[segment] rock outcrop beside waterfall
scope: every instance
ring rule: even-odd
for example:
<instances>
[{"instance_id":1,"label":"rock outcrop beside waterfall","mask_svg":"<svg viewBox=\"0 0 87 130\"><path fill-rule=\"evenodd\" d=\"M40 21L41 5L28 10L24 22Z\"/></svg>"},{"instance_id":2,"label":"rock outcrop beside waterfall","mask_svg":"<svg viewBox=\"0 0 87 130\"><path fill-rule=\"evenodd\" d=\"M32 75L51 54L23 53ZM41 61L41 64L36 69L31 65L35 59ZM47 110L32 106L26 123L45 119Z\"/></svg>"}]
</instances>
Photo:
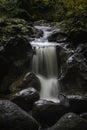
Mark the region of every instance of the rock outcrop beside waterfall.
<instances>
[{"instance_id":1,"label":"rock outcrop beside waterfall","mask_svg":"<svg viewBox=\"0 0 87 130\"><path fill-rule=\"evenodd\" d=\"M62 90L64 90L64 92L69 93L86 93L87 91L87 70L86 55L86 49L87 48L83 49L84 48L83 46L87 47L86 46L86 45L81 44L75 49L70 48L72 47L68 48L70 47L63 48L59 46L59 48L57 45L57 58L59 62L58 63L58 67L59 77L61 81L62 85Z\"/></svg>"},{"instance_id":2,"label":"rock outcrop beside waterfall","mask_svg":"<svg viewBox=\"0 0 87 130\"><path fill-rule=\"evenodd\" d=\"M2 60L1 59L1 63L2 61L0 69L1 71L0 75L1 79L0 80L1 84L0 91L3 93L10 93L7 91L9 91L8 87L10 87L8 86L12 84L11 83L21 76L25 74L23 73L26 73L27 68L29 70L31 64L33 53L32 47L29 43L27 39L23 37L14 37L16 38L12 38L4 47L3 50L0 51L1 56L0 54L0 56Z\"/></svg>"},{"instance_id":3,"label":"rock outcrop beside waterfall","mask_svg":"<svg viewBox=\"0 0 87 130\"><path fill-rule=\"evenodd\" d=\"M56 31L52 31L55 32L51 34L47 39L53 42L57 41L56 42L55 44L59 43L58 44L60 45L57 45L56 50L57 54L58 68L58 76L62 85L62 91L63 89L65 93L86 93L87 91L87 58L87 36L86 38L87 33L86 30L77 29L73 28L73 30L68 30L64 24L63 23L59 24L61 23L57 24L56 23L53 27L53 30L58 30Z\"/></svg>"},{"instance_id":4,"label":"rock outcrop beside waterfall","mask_svg":"<svg viewBox=\"0 0 87 130\"><path fill-rule=\"evenodd\" d=\"M24 89L16 93L9 97L9 101L10 100L19 106L26 111L28 111L32 109L34 102L40 99L40 96L38 91L32 87L28 87L30 88Z\"/></svg>"}]
</instances>

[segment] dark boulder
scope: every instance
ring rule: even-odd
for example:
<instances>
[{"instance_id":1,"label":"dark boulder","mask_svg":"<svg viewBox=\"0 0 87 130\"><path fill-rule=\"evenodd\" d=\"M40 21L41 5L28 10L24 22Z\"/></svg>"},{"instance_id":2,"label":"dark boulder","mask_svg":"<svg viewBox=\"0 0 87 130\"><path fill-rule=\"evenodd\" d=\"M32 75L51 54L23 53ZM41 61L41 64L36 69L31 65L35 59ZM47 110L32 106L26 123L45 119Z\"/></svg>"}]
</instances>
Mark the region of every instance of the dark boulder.
<instances>
[{"instance_id":1,"label":"dark boulder","mask_svg":"<svg viewBox=\"0 0 87 130\"><path fill-rule=\"evenodd\" d=\"M35 120L34 118L33 118L27 113L20 108L15 104L7 100L0 100L0 130L7 130L5 129L10 130L38 130L38 124Z\"/></svg>"},{"instance_id":2,"label":"dark boulder","mask_svg":"<svg viewBox=\"0 0 87 130\"><path fill-rule=\"evenodd\" d=\"M18 35L26 36L27 34L30 38L31 37L39 32L38 31L38 30L35 29L31 23L26 21L26 20L18 18L0 18L0 38L2 41L5 40L6 40L6 41L12 37L14 37ZM22 13L23 16L24 14L23 13L27 13L26 12L22 12ZM4 38L3 36L4 34Z\"/></svg>"},{"instance_id":3,"label":"dark boulder","mask_svg":"<svg viewBox=\"0 0 87 130\"><path fill-rule=\"evenodd\" d=\"M5 47L6 56L10 59L9 60L17 62L15 61L17 60L21 60L25 59L31 55L32 55L33 49L32 51L32 46L30 45L28 40L24 37L20 37L18 36L14 38L13 38L9 41Z\"/></svg>"},{"instance_id":4,"label":"dark boulder","mask_svg":"<svg viewBox=\"0 0 87 130\"><path fill-rule=\"evenodd\" d=\"M49 130L87 130L87 121L81 118L77 115L73 113L70 113L66 114L62 117L61 118L54 126L48 129Z\"/></svg>"},{"instance_id":5,"label":"dark boulder","mask_svg":"<svg viewBox=\"0 0 87 130\"><path fill-rule=\"evenodd\" d=\"M4 46L0 43L0 84L2 80L5 75L7 74L10 67L10 62L6 59Z\"/></svg>"},{"instance_id":6,"label":"dark boulder","mask_svg":"<svg viewBox=\"0 0 87 130\"><path fill-rule=\"evenodd\" d=\"M3 69L0 71L4 73L4 71L7 72L8 70L8 73L4 75L5 77L6 78L2 77L4 78L0 89L1 93L5 93L4 94L8 92L9 90L9 88L8 87L16 80L27 72L28 69L28 72L31 68L32 59L33 55L33 51L32 47L29 43L29 42L26 38L21 36L21 37L20 36L16 37L15 37L9 40L5 46L4 48L5 48L3 53L4 57L1 57L2 59L1 58L2 62L0 68L1 69ZM5 88L4 90L2 89Z\"/></svg>"},{"instance_id":7,"label":"dark boulder","mask_svg":"<svg viewBox=\"0 0 87 130\"><path fill-rule=\"evenodd\" d=\"M82 91L84 92L87 91L87 81L85 76L84 78L84 76L81 72L81 71L78 67L74 66L72 67L70 67L67 71L65 75L61 80L62 84L64 87L64 91L69 92L76 92L74 93Z\"/></svg>"},{"instance_id":8,"label":"dark boulder","mask_svg":"<svg viewBox=\"0 0 87 130\"><path fill-rule=\"evenodd\" d=\"M82 118L86 120L87 120L87 112L85 113L81 113L80 116Z\"/></svg>"},{"instance_id":9,"label":"dark boulder","mask_svg":"<svg viewBox=\"0 0 87 130\"><path fill-rule=\"evenodd\" d=\"M10 67L10 63L6 58L5 56L1 55L0 56L0 84L2 80L6 74L7 74Z\"/></svg>"},{"instance_id":10,"label":"dark boulder","mask_svg":"<svg viewBox=\"0 0 87 130\"><path fill-rule=\"evenodd\" d=\"M73 42L73 43L76 47L78 44L76 43L83 43L87 42L87 31L83 30L74 30L69 32L68 41Z\"/></svg>"},{"instance_id":11,"label":"dark boulder","mask_svg":"<svg viewBox=\"0 0 87 130\"><path fill-rule=\"evenodd\" d=\"M56 124L56 122L63 114L67 113L68 109L68 106L65 106L59 103L55 103L50 101L42 100L40 100L36 102L35 101L34 106L32 112L33 117L37 120L39 121L37 122L40 122L43 128L43 124L47 125L48 126L52 126L55 122Z\"/></svg>"},{"instance_id":12,"label":"dark boulder","mask_svg":"<svg viewBox=\"0 0 87 130\"><path fill-rule=\"evenodd\" d=\"M48 41L51 42L56 42L60 43L68 41L67 40L67 34L60 32L54 32L48 37Z\"/></svg>"},{"instance_id":13,"label":"dark boulder","mask_svg":"<svg viewBox=\"0 0 87 130\"><path fill-rule=\"evenodd\" d=\"M63 47L58 45L56 47L57 63L58 65L58 76L61 77L63 76L66 71L67 67L68 67L67 62L67 60L70 54L71 56L72 52L72 51L69 50L68 52L67 48L66 50L64 46L65 46L65 43Z\"/></svg>"},{"instance_id":14,"label":"dark boulder","mask_svg":"<svg viewBox=\"0 0 87 130\"><path fill-rule=\"evenodd\" d=\"M36 29L35 34L34 32L34 36L33 34L32 37L37 38L39 38L43 36L43 31L41 30Z\"/></svg>"},{"instance_id":15,"label":"dark boulder","mask_svg":"<svg viewBox=\"0 0 87 130\"><path fill-rule=\"evenodd\" d=\"M40 91L41 87L40 81L36 75L34 73L30 72L28 73L20 79L15 81L16 82L12 82L14 83L9 86L10 93L13 93L18 91L32 86L34 88L38 91Z\"/></svg>"},{"instance_id":16,"label":"dark boulder","mask_svg":"<svg viewBox=\"0 0 87 130\"><path fill-rule=\"evenodd\" d=\"M86 112L87 112L87 97L79 95L69 95L71 96L67 96L67 97L69 101L70 106L69 107L70 110L68 111L73 112L79 114Z\"/></svg>"},{"instance_id":17,"label":"dark boulder","mask_svg":"<svg viewBox=\"0 0 87 130\"><path fill-rule=\"evenodd\" d=\"M13 95L10 99L10 100L19 106L26 111L27 111L31 110L35 101L39 100L40 96L39 97L39 92L33 88L31 87L26 89L25 89Z\"/></svg>"},{"instance_id":18,"label":"dark boulder","mask_svg":"<svg viewBox=\"0 0 87 130\"><path fill-rule=\"evenodd\" d=\"M79 45L76 50L78 52L86 59L87 59L87 44L79 44Z\"/></svg>"},{"instance_id":19,"label":"dark boulder","mask_svg":"<svg viewBox=\"0 0 87 130\"><path fill-rule=\"evenodd\" d=\"M27 73L25 77L24 76L23 84L27 84L28 86L32 86L38 91L40 91L41 87L41 84L39 79L34 73L30 72L31 73Z\"/></svg>"},{"instance_id":20,"label":"dark boulder","mask_svg":"<svg viewBox=\"0 0 87 130\"><path fill-rule=\"evenodd\" d=\"M70 55L69 54L65 62L66 67L65 65L65 73L64 71L61 79L61 80L64 90L64 91L72 93L74 92L75 93L82 92L80 93L85 92L87 91L87 66L85 58L84 58L80 52L76 52L74 53Z\"/></svg>"}]
</instances>

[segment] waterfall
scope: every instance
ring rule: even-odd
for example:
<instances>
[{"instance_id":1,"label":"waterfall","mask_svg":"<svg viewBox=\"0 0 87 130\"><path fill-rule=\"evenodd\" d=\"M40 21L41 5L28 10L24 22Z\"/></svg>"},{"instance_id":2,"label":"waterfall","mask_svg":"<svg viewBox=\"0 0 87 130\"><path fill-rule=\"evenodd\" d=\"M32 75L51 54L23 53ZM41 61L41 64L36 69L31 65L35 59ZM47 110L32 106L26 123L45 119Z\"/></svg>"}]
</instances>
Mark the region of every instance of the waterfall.
<instances>
[{"instance_id":1,"label":"waterfall","mask_svg":"<svg viewBox=\"0 0 87 130\"><path fill-rule=\"evenodd\" d=\"M54 43L49 43L47 39L47 35L48 36L53 32L49 31L49 27L46 27L42 26L44 27L39 26L39 28L37 25L37 28L42 29L44 33L43 37L41 38L35 39L35 40L31 42L32 46L34 46L36 54L33 57L32 71L37 74L38 78L39 78L41 83L41 87L40 98L43 99L50 100L56 102L60 101L58 100L59 88L59 84L57 79L58 71L57 59L56 52L56 48Z\"/></svg>"},{"instance_id":2,"label":"waterfall","mask_svg":"<svg viewBox=\"0 0 87 130\"><path fill-rule=\"evenodd\" d=\"M55 78L48 78L48 79L40 75L40 76L37 77L40 79L42 88L41 87L40 98L43 99L50 100L55 102L59 102L58 98L59 90L59 84L57 79Z\"/></svg>"},{"instance_id":3,"label":"waterfall","mask_svg":"<svg viewBox=\"0 0 87 130\"><path fill-rule=\"evenodd\" d=\"M57 63L56 51L55 47L53 47L47 46L49 47L44 47L36 48L36 55L34 55L33 60L33 70L36 74L40 74L44 75L48 77L55 76L57 76L58 72Z\"/></svg>"}]
</instances>

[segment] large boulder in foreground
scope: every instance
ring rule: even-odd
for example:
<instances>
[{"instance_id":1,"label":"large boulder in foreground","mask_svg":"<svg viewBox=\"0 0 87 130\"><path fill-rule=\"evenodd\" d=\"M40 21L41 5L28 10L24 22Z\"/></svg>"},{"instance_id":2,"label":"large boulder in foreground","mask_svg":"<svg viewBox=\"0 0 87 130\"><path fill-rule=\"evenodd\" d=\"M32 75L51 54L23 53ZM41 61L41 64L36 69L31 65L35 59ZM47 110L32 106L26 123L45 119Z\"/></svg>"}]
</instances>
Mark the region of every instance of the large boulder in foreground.
<instances>
[{"instance_id":1,"label":"large boulder in foreground","mask_svg":"<svg viewBox=\"0 0 87 130\"><path fill-rule=\"evenodd\" d=\"M33 118L15 104L7 100L0 100L0 130L7 130L5 129L10 130L38 130L38 124L35 120L34 118Z\"/></svg>"},{"instance_id":2,"label":"large boulder in foreground","mask_svg":"<svg viewBox=\"0 0 87 130\"><path fill-rule=\"evenodd\" d=\"M68 106L65 106L59 103L55 103L50 101L42 100L38 100L40 101L36 101L34 104L34 106L32 112L33 117L41 123L42 127L45 127L44 124L48 126L51 126L56 123L57 120L66 113L67 113L68 109Z\"/></svg>"},{"instance_id":3,"label":"large boulder in foreground","mask_svg":"<svg viewBox=\"0 0 87 130\"><path fill-rule=\"evenodd\" d=\"M87 130L87 121L81 118L77 115L73 113L70 113L66 114L62 117L61 118L53 127L48 129L49 130Z\"/></svg>"},{"instance_id":4,"label":"large boulder in foreground","mask_svg":"<svg viewBox=\"0 0 87 130\"><path fill-rule=\"evenodd\" d=\"M27 111L31 110L35 101L39 100L40 96L39 97L39 92L33 88L32 87L28 87L30 88L25 89L21 91L20 91L12 96L10 100L18 105L23 109L26 111Z\"/></svg>"}]
</instances>

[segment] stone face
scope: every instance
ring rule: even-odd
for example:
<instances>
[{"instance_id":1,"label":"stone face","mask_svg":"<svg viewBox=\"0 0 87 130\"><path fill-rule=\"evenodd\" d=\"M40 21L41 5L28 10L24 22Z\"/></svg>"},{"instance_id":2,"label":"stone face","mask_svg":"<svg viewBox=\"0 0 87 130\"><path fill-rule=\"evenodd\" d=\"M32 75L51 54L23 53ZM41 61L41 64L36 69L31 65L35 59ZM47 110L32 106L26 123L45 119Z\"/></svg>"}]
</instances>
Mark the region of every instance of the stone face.
<instances>
[{"instance_id":1,"label":"stone face","mask_svg":"<svg viewBox=\"0 0 87 130\"><path fill-rule=\"evenodd\" d=\"M75 113L80 114L86 112L87 112L87 97L79 95L71 95L67 97L69 101L70 107L70 111Z\"/></svg>"},{"instance_id":2,"label":"stone face","mask_svg":"<svg viewBox=\"0 0 87 130\"><path fill-rule=\"evenodd\" d=\"M80 116L82 118L86 120L87 120L87 112L85 113L81 113Z\"/></svg>"},{"instance_id":3,"label":"stone face","mask_svg":"<svg viewBox=\"0 0 87 130\"><path fill-rule=\"evenodd\" d=\"M61 80L62 83L66 92L75 93L82 92L86 92L87 90L87 67L86 60L80 52L78 52L78 50L79 48L76 50L77 52L69 54L67 58L65 60L65 67L64 64L62 68L66 69L65 70L64 72L62 71L63 72Z\"/></svg>"},{"instance_id":4,"label":"stone face","mask_svg":"<svg viewBox=\"0 0 87 130\"><path fill-rule=\"evenodd\" d=\"M87 130L87 121L81 118L77 115L73 113L70 113L66 114L62 117L60 119L53 127L48 129L49 130Z\"/></svg>"},{"instance_id":5,"label":"stone face","mask_svg":"<svg viewBox=\"0 0 87 130\"><path fill-rule=\"evenodd\" d=\"M18 36L14 38L13 38L9 41L5 47L6 55L9 59L16 62L15 60L23 60L29 56L30 50L32 55L33 50L32 52L32 47L29 43L29 42L26 38L21 36L22 37L18 37Z\"/></svg>"},{"instance_id":6,"label":"stone face","mask_svg":"<svg viewBox=\"0 0 87 130\"><path fill-rule=\"evenodd\" d=\"M38 130L38 124L35 120L34 118L33 118L27 113L20 108L15 104L7 100L0 100L0 129L3 130L7 129L10 130L20 130L18 129L23 130Z\"/></svg>"},{"instance_id":7,"label":"stone face","mask_svg":"<svg viewBox=\"0 0 87 130\"><path fill-rule=\"evenodd\" d=\"M36 102L35 102L32 112L33 117L41 123L41 125L45 124L49 126L52 126L63 114L67 113L68 110L68 106L65 106L58 103L56 103L49 101L44 100L40 100Z\"/></svg>"},{"instance_id":8,"label":"stone face","mask_svg":"<svg viewBox=\"0 0 87 130\"><path fill-rule=\"evenodd\" d=\"M33 51L31 45L30 45L28 40L24 37L16 36L18 37L15 37L10 40L7 43L4 48L3 53L1 53L1 65L0 69L2 69L2 74L0 75L3 75L3 79L4 77L0 90L2 93L6 93L6 91L8 92L9 90L8 88L9 84L10 84L15 81L15 80L26 72L27 69L28 71L31 67L31 64L33 55ZM4 74L4 71L7 72L9 72ZM4 92L3 89L3 88L7 88L6 89L6 90L4 89ZM5 82L5 86L3 85Z\"/></svg>"},{"instance_id":9,"label":"stone face","mask_svg":"<svg viewBox=\"0 0 87 130\"><path fill-rule=\"evenodd\" d=\"M51 42L56 42L60 43L68 41L67 40L67 35L65 33L59 32L54 32L48 37L48 41Z\"/></svg>"},{"instance_id":10,"label":"stone face","mask_svg":"<svg viewBox=\"0 0 87 130\"><path fill-rule=\"evenodd\" d=\"M32 24L21 18L0 18L0 40L3 44L3 41L5 43L13 37L17 36L21 35L19 36L24 36L28 37L29 41L30 40L32 39L33 41L32 37L33 38L37 37L38 38L42 36L43 34L43 32L42 31L35 28L35 26L34 28Z\"/></svg>"},{"instance_id":11,"label":"stone face","mask_svg":"<svg viewBox=\"0 0 87 130\"><path fill-rule=\"evenodd\" d=\"M3 77L7 74L10 67L10 62L6 59L4 55L0 55L0 84L2 81Z\"/></svg>"},{"instance_id":12,"label":"stone face","mask_svg":"<svg viewBox=\"0 0 87 130\"><path fill-rule=\"evenodd\" d=\"M10 100L19 106L26 111L27 111L31 110L35 101L39 100L40 96L39 97L39 92L33 88L31 87L26 89L25 89L13 95L10 99Z\"/></svg>"},{"instance_id":13,"label":"stone face","mask_svg":"<svg viewBox=\"0 0 87 130\"><path fill-rule=\"evenodd\" d=\"M10 86L9 87L11 93L13 93L26 88L31 87L35 88L38 92L39 90L40 92L41 86L40 82L38 78L34 73L30 72L29 72L22 77L22 78L17 81L13 82L14 83Z\"/></svg>"},{"instance_id":14,"label":"stone face","mask_svg":"<svg viewBox=\"0 0 87 130\"><path fill-rule=\"evenodd\" d=\"M29 86L33 86L37 91L40 91L41 87L40 80L39 79L34 73L30 72L31 73L27 73L24 78L23 83L29 85Z\"/></svg>"},{"instance_id":15,"label":"stone face","mask_svg":"<svg viewBox=\"0 0 87 130\"><path fill-rule=\"evenodd\" d=\"M23 19L17 18L7 18L9 19L5 18L0 18L0 32L1 36L0 34L0 39L2 39L4 40L5 39L8 39L17 35L27 35L32 36L32 35L37 33L35 32L39 32L37 31L36 30L31 24L27 22ZM3 39L3 33L4 35L4 39Z\"/></svg>"},{"instance_id":16,"label":"stone face","mask_svg":"<svg viewBox=\"0 0 87 130\"><path fill-rule=\"evenodd\" d=\"M87 31L86 30L73 30L73 31L70 31L68 39L70 41L73 42L76 47L78 44L77 43L84 43L87 42ZM76 43L76 44L75 44Z\"/></svg>"},{"instance_id":17,"label":"stone face","mask_svg":"<svg viewBox=\"0 0 87 130\"><path fill-rule=\"evenodd\" d=\"M81 73L80 69L78 67L74 66L70 68L69 68L66 73L64 77L63 77L61 81L63 84L65 88L65 91L69 92L70 91L77 92L81 91L85 91L86 90L87 92L87 81L83 75Z\"/></svg>"}]
</instances>

